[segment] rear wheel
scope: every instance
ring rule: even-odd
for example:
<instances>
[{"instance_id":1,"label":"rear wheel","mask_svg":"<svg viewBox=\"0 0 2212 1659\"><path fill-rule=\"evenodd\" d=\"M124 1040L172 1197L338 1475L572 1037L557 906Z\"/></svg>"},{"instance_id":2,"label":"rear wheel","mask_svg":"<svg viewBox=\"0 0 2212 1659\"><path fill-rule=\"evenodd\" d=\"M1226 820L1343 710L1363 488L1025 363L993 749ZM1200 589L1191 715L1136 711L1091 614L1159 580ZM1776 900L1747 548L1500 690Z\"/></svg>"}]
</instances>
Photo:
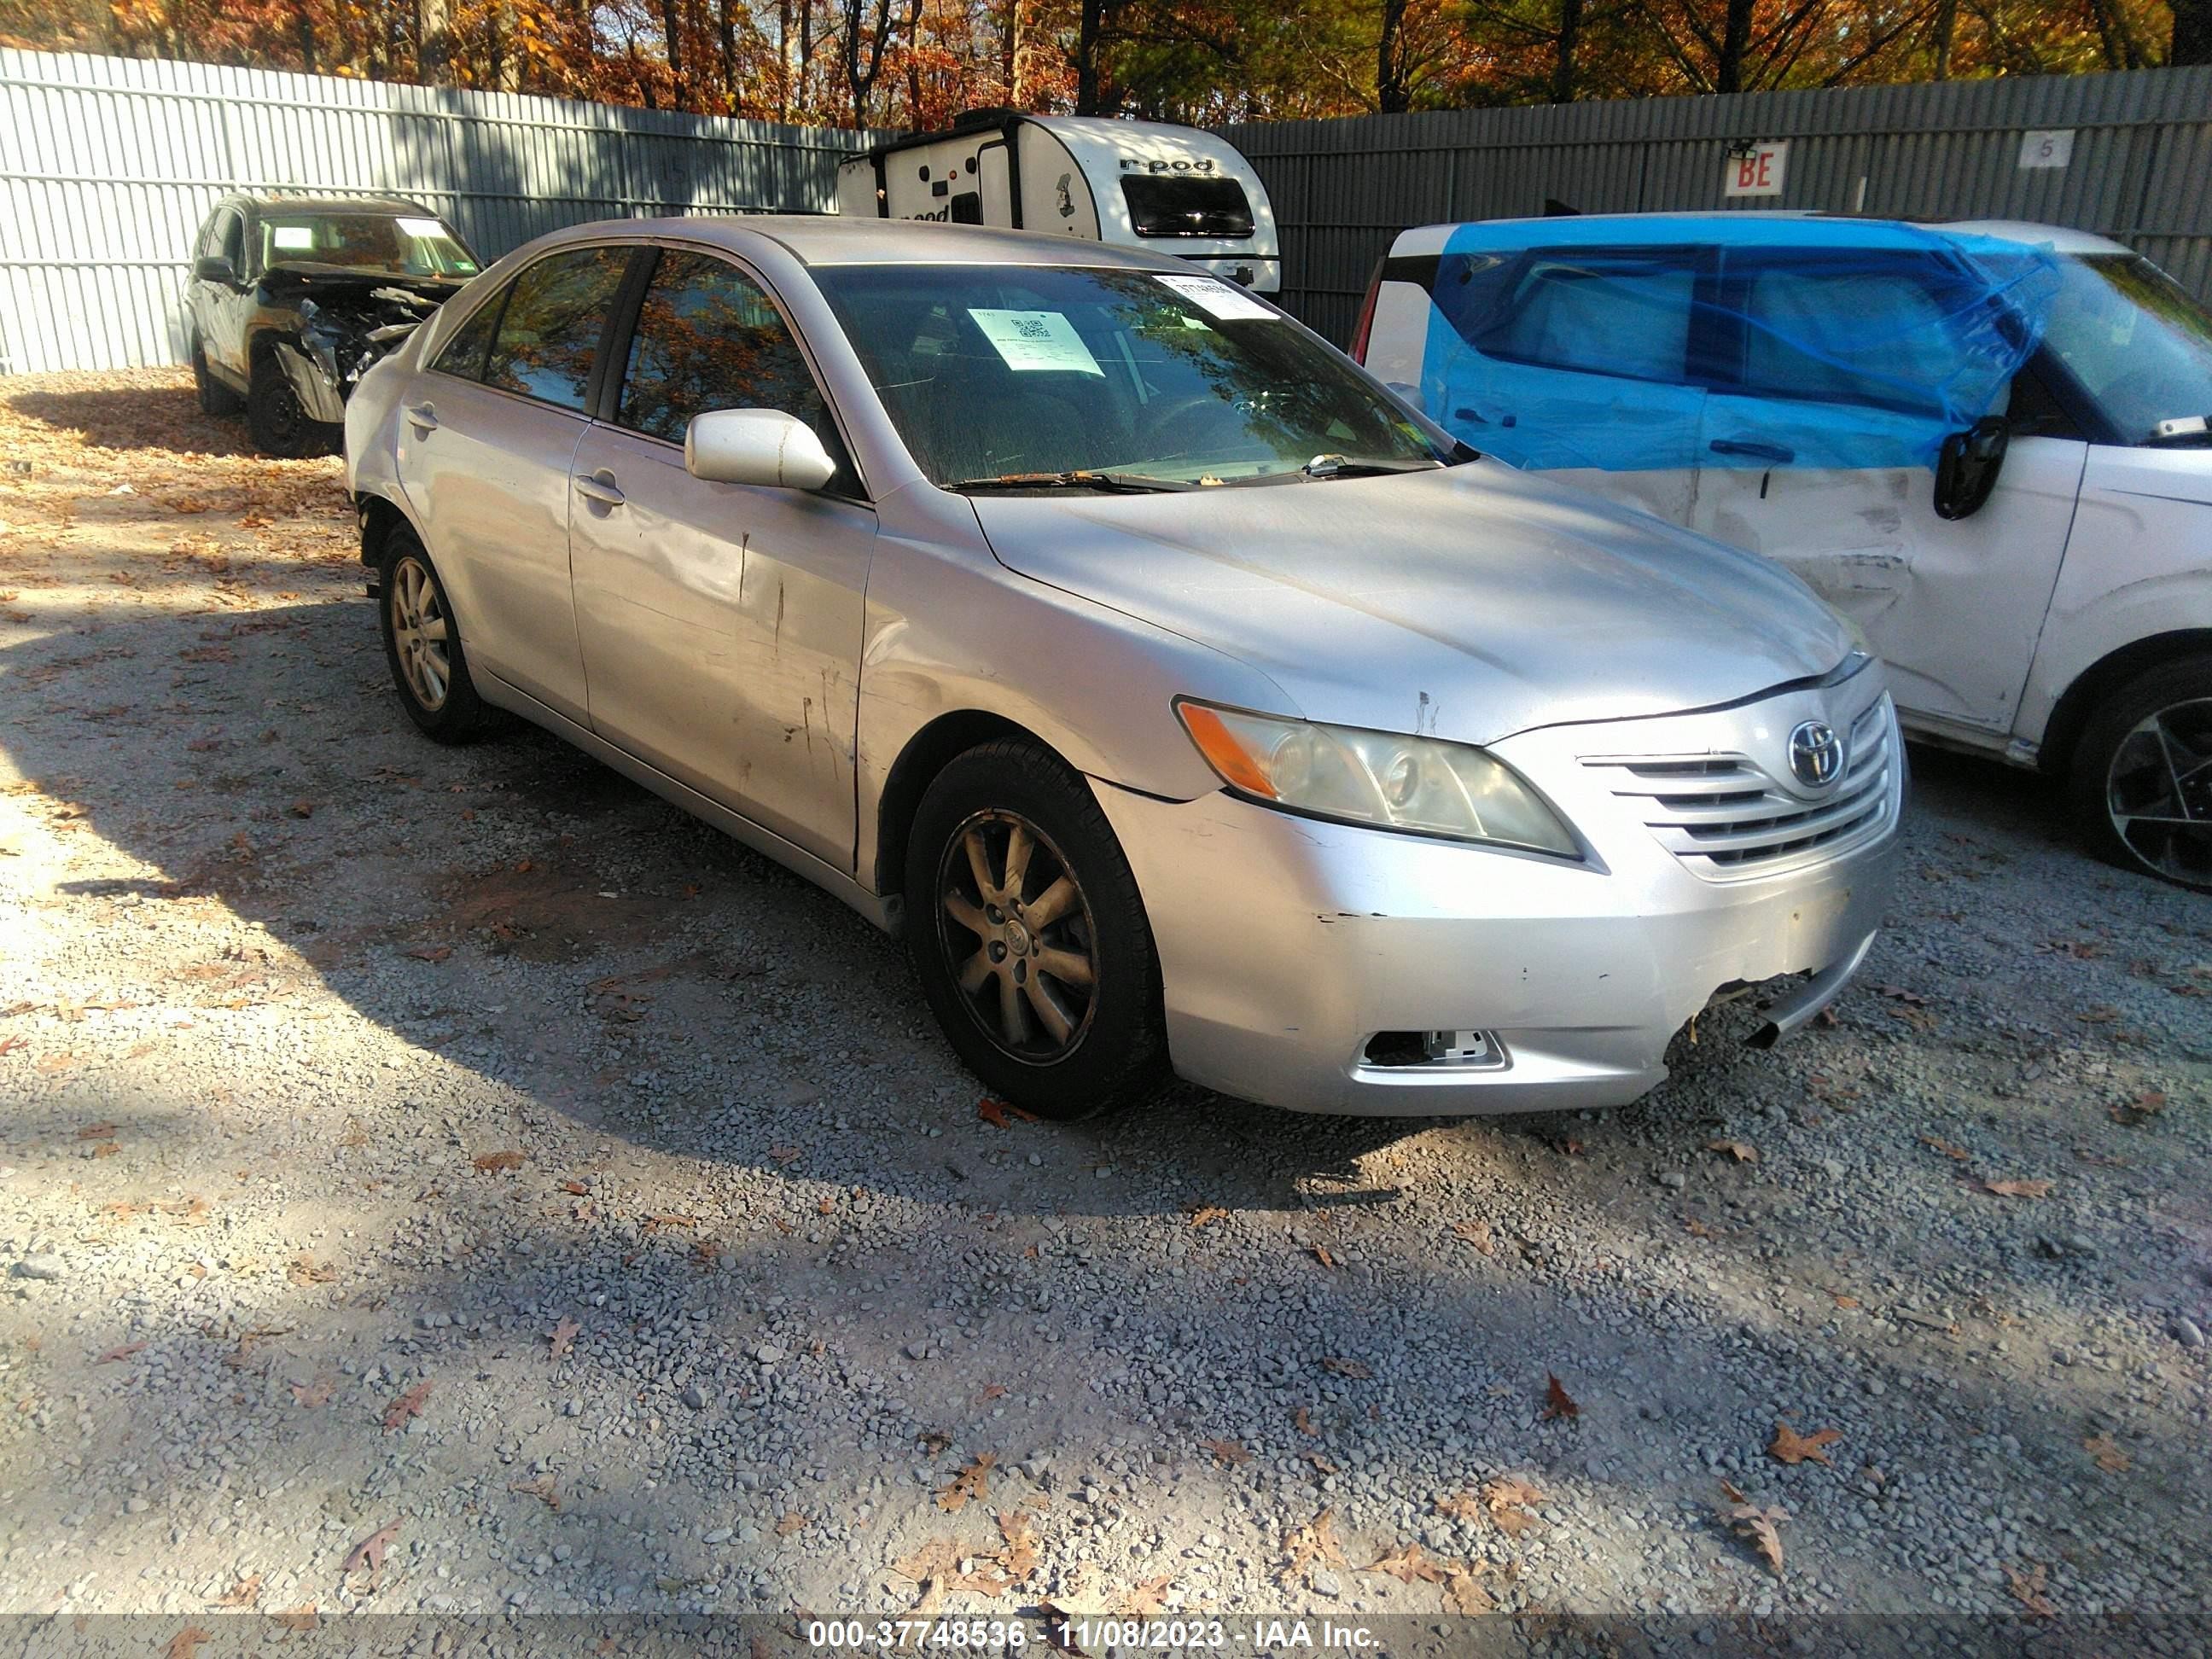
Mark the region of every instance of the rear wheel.
<instances>
[{"instance_id":1,"label":"rear wheel","mask_svg":"<svg viewBox=\"0 0 2212 1659\"><path fill-rule=\"evenodd\" d=\"M907 942L927 997L955 1049L993 1094L1041 1117L1073 1121L1130 1103L1158 1079L1164 1048L1153 944L1134 878L1103 813L1083 781L1049 750L1027 740L987 744L953 760L925 793L910 834L906 868Z\"/></svg>"},{"instance_id":2,"label":"rear wheel","mask_svg":"<svg viewBox=\"0 0 2212 1659\"><path fill-rule=\"evenodd\" d=\"M191 345L191 361L198 405L203 414L220 417L234 416L240 410L243 400L229 386L215 378L207 363L203 343L196 336Z\"/></svg>"},{"instance_id":3,"label":"rear wheel","mask_svg":"<svg viewBox=\"0 0 2212 1659\"><path fill-rule=\"evenodd\" d=\"M483 702L475 689L442 582L422 545L409 530L395 530L387 536L380 567L380 622L388 663L403 704L417 727L437 742L453 744L471 741L503 725L500 711Z\"/></svg>"},{"instance_id":4,"label":"rear wheel","mask_svg":"<svg viewBox=\"0 0 2212 1659\"><path fill-rule=\"evenodd\" d=\"M2166 664L2139 676L2103 702L2084 729L2073 758L2069 793L2077 824L2099 853L2112 861L2197 890L2212 890L2212 657Z\"/></svg>"},{"instance_id":5,"label":"rear wheel","mask_svg":"<svg viewBox=\"0 0 2212 1659\"><path fill-rule=\"evenodd\" d=\"M294 459L332 453L338 447L341 428L312 419L273 351L263 351L254 361L246 405L249 424L255 447L270 456Z\"/></svg>"}]
</instances>

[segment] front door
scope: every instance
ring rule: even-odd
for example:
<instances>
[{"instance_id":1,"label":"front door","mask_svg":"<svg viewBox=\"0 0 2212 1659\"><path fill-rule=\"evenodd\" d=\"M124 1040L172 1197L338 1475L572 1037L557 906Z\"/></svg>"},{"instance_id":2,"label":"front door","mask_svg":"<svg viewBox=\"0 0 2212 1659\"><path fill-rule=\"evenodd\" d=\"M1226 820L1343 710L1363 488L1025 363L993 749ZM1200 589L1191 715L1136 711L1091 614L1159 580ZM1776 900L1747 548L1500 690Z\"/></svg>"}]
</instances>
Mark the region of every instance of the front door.
<instances>
[{"instance_id":1,"label":"front door","mask_svg":"<svg viewBox=\"0 0 2212 1659\"><path fill-rule=\"evenodd\" d=\"M1995 492L1977 513L1953 520L1936 514L1929 447L1964 416L1931 410L1921 388L1939 378L1952 324L1917 259L1841 270L1771 252L1742 262L1731 252L1730 301L1745 319L1739 381L1706 398L1694 528L1783 563L1860 626L1888 666L1899 705L1922 724L2001 737L2010 732L2065 549L2088 448L2074 436L2044 435L2054 424L2031 371L2024 371L1997 404L2014 429Z\"/></svg>"},{"instance_id":2,"label":"front door","mask_svg":"<svg viewBox=\"0 0 2212 1659\"><path fill-rule=\"evenodd\" d=\"M468 653L477 664L573 720L587 719L587 702L569 575L570 463L588 424L586 412L600 345L630 254L627 247L594 246L553 252L522 270L507 294L481 307L442 348L435 363L414 379L402 409L398 474L421 514L431 555L448 587Z\"/></svg>"},{"instance_id":3,"label":"front door","mask_svg":"<svg viewBox=\"0 0 2212 1659\"><path fill-rule=\"evenodd\" d=\"M702 482L684 470L683 442L692 416L720 408L776 408L808 422L836 455L843 447L795 337L762 286L726 258L708 252L662 249L627 349L611 421L593 424L573 458L572 568L593 726L608 741L841 868L852 868L855 820L854 760L865 588L878 523L846 471L822 493Z\"/></svg>"}]
</instances>

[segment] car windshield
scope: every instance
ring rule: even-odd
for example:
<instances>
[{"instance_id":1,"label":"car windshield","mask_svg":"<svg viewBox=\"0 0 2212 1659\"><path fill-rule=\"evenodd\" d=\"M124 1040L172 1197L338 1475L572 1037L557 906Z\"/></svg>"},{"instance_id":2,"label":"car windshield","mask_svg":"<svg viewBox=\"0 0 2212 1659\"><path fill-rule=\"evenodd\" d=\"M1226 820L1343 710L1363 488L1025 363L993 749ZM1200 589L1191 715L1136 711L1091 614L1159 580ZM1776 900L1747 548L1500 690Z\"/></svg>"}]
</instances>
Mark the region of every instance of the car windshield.
<instances>
[{"instance_id":1,"label":"car windshield","mask_svg":"<svg viewBox=\"0 0 2212 1659\"><path fill-rule=\"evenodd\" d=\"M264 216L260 222L261 263L264 268L283 264L311 264L413 276L466 278L477 273L478 263L447 226L434 217L378 213L317 213Z\"/></svg>"},{"instance_id":2,"label":"car windshield","mask_svg":"<svg viewBox=\"0 0 2212 1659\"><path fill-rule=\"evenodd\" d=\"M2212 316L2153 264L2136 255L2115 253L2061 258L2061 286L2046 326L2044 341L2129 443L2209 441L2203 422L2212 416ZM2162 422L2180 422L2185 430L2161 434Z\"/></svg>"},{"instance_id":3,"label":"car windshield","mask_svg":"<svg viewBox=\"0 0 2212 1659\"><path fill-rule=\"evenodd\" d=\"M1239 289L1206 276L1109 269L948 264L828 267L815 273L904 443L926 476L945 488L1176 488L1432 467L1451 459L1451 441L1417 423L1348 361Z\"/></svg>"}]
</instances>

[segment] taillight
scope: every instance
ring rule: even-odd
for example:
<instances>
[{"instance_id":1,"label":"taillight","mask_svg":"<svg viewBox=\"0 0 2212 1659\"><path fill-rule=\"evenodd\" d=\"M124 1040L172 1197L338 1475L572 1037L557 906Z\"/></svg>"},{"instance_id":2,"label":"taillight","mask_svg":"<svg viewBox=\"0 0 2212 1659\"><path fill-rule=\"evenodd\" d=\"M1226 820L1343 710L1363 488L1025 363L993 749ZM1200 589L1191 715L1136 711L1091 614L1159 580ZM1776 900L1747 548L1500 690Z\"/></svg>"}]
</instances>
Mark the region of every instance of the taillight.
<instances>
[{"instance_id":1,"label":"taillight","mask_svg":"<svg viewBox=\"0 0 2212 1659\"><path fill-rule=\"evenodd\" d=\"M1350 346L1350 356L1364 366L1384 262L1378 261L1366 289Z\"/></svg>"}]
</instances>

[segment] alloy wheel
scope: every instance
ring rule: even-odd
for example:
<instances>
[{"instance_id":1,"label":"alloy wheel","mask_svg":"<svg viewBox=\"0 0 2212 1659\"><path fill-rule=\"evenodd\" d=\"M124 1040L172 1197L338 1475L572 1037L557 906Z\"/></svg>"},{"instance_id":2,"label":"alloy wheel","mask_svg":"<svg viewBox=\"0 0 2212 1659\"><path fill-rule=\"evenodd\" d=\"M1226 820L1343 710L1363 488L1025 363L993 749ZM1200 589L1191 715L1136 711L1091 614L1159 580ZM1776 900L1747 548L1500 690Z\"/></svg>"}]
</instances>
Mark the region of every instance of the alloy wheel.
<instances>
[{"instance_id":1,"label":"alloy wheel","mask_svg":"<svg viewBox=\"0 0 2212 1659\"><path fill-rule=\"evenodd\" d=\"M2114 831L2142 864L2164 878L2193 886L2212 885L2212 698L2174 702L2146 716L2117 745L2107 775L2106 806Z\"/></svg>"},{"instance_id":2,"label":"alloy wheel","mask_svg":"<svg viewBox=\"0 0 2212 1659\"><path fill-rule=\"evenodd\" d=\"M412 556L403 556L394 565L390 583L391 617L396 653L410 692L425 712L434 713L443 706L453 678L448 648L449 624L434 581L426 566Z\"/></svg>"},{"instance_id":3,"label":"alloy wheel","mask_svg":"<svg viewBox=\"0 0 2212 1659\"><path fill-rule=\"evenodd\" d=\"M1049 1064L1075 1048L1088 1030L1097 998L1098 960L1090 907L1076 876L1050 839L1020 814L994 809L971 815L948 841L939 870L939 940L967 1010L989 1040L1005 1054L1029 1064Z\"/></svg>"}]
</instances>

